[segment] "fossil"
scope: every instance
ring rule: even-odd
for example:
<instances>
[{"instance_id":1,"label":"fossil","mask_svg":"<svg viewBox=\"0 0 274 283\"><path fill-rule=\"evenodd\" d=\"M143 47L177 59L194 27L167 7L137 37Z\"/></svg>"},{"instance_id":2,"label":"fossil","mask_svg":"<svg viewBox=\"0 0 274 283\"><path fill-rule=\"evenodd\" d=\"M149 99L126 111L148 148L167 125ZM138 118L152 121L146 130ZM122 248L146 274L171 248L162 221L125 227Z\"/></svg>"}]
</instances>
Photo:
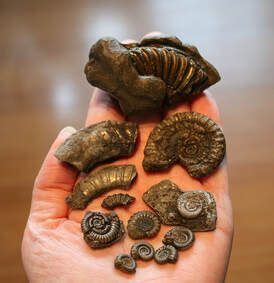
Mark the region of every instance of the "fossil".
<instances>
[{"instance_id":1,"label":"fossil","mask_svg":"<svg viewBox=\"0 0 274 283\"><path fill-rule=\"evenodd\" d=\"M195 239L194 233L189 229L185 227L181 226L178 226L173 228L165 234L163 241L164 244L167 245L171 245L180 250L184 250L190 247L193 243Z\"/></svg>"},{"instance_id":2,"label":"fossil","mask_svg":"<svg viewBox=\"0 0 274 283\"><path fill-rule=\"evenodd\" d=\"M126 254L119 254L115 259L114 264L115 268L123 272L130 273L135 273L136 271L136 266L137 266L135 261L130 255Z\"/></svg>"},{"instance_id":3,"label":"fossil","mask_svg":"<svg viewBox=\"0 0 274 283\"><path fill-rule=\"evenodd\" d=\"M147 261L151 260L154 256L154 249L152 245L150 243L146 242L140 242L133 244L133 246L131 248L131 255L135 260L140 259Z\"/></svg>"},{"instance_id":4,"label":"fossil","mask_svg":"<svg viewBox=\"0 0 274 283\"><path fill-rule=\"evenodd\" d=\"M112 212L105 214L101 212L87 212L82 220L81 224L81 228L84 235L84 239L89 246L94 249L103 248L110 246L121 239L125 232L123 224L121 220L120 220L115 212Z\"/></svg>"},{"instance_id":5,"label":"fossil","mask_svg":"<svg viewBox=\"0 0 274 283\"><path fill-rule=\"evenodd\" d=\"M146 171L153 171L165 169L176 163L180 163L188 172L192 177L199 178L207 176L215 170L222 161L225 155L225 139L221 129L213 120L202 114L195 112L184 112L180 113L177 113L171 117L164 120L153 129L149 137L145 147L144 154L143 166Z\"/></svg>"},{"instance_id":6,"label":"fossil","mask_svg":"<svg viewBox=\"0 0 274 283\"><path fill-rule=\"evenodd\" d=\"M148 37L144 39L139 43L133 44L123 44L113 38L100 38L91 48L89 54L89 60L85 67L85 73L89 83L106 91L119 102L121 108L125 115L129 115L142 112L160 111L179 101L184 101L195 96L205 89L219 81L220 77L216 69L200 55L196 47L182 43L177 37L169 36L162 36L160 37Z\"/></svg>"},{"instance_id":7,"label":"fossil","mask_svg":"<svg viewBox=\"0 0 274 283\"><path fill-rule=\"evenodd\" d=\"M87 172L97 164L107 160L114 159L124 156L130 156L133 152L135 145L138 132L137 124L129 122L120 122L109 120L94 124L80 130L73 134L60 145L54 155L61 161L66 162L74 166L81 171Z\"/></svg>"},{"instance_id":8,"label":"fossil","mask_svg":"<svg viewBox=\"0 0 274 283\"><path fill-rule=\"evenodd\" d=\"M114 194L109 196L104 199L102 203L102 207L112 210L113 209L120 206L127 206L131 204L135 201L135 197L125 194L120 193L118 194Z\"/></svg>"},{"instance_id":9,"label":"fossil","mask_svg":"<svg viewBox=\"0 0 274 283\"><path fill-rule=\"evenodd\" d=\"M154 257L155 261L159 264L171 263L175 263L177 261L178 257L178 252L176 248L170 245L164 245L156 250L155 253Z\"/></svg>"},{"instance_id":10,"label":"fossil","mask_svg":"<svg viewBox=\"0 0 274 283\"><path fill-rule=\"evenodd\" d=\"M108 166L93 172L83 179L76 184L73 191L66 199L67 204L74 209L83 209L87 206L90 201L99 196L115 188L128 189L133 181L134 181L137 175L136 169L134 165L111 165L113 166Z\"/></svg>"},{"instance_id":11,"label":"fossil","mask_svg":"<svg viewBox=\"0 0 274 283\"><path fill-rule=\"evenodd\" d=\"M213 196L211 193L204 191L200 191L184 192L180 190L178 186L169 180L164 180L159 183L153 186L143 194L143 200L147 205L153 209L160 219L162 224L169 225L175 225L184 226L194 231L207 231L214 230L216 226L217 214L216 208L216 204ZM202 206L202 210L198 216L194 218L189 218L189 214L185 217L186 214L180 215L179 208L182 212L182 207L190 208L192 209L197 203L197 194L198 192L199 203L201 200ZM191 204L191 199L189 199L189 195L195 196L194 200L194 204ZM187 204L185 204L185 200L187 200ZM186 197L183 196L186 194Z\"/></svg>"},{"instance_id":12,"label":"fossil","mask_svg":"<svg viewBox=\"0 0 274 283\"><path fill-rule=\"evenodd\" d=\"M127 225L128 234L132 239L136 239L151 238L157 235L160 229L161 224L159 219L156 214L150 211L139 211L132 215L128 221L128 227Z\"/></svg>"}]
</instances>

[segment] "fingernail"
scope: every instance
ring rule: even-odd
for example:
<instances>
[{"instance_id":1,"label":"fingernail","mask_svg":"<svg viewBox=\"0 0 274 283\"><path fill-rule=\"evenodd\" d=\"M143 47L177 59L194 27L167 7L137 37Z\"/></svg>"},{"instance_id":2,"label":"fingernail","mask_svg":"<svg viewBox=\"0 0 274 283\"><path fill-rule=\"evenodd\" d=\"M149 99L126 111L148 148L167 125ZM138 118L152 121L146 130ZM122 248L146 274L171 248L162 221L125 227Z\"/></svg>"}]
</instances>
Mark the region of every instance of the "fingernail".
<instances>
[{"instance_id":1,"label":"fingernail","mask_svg":"<svg viewBox=\"0 0 274 283\"><path fill-rule=\"evenodd\" d=\"M71 126L68 126L64 128L60 131L63 133L65 133L72 134L76 132L76 129L75 128Z\"/></svg>"}]
</instances>

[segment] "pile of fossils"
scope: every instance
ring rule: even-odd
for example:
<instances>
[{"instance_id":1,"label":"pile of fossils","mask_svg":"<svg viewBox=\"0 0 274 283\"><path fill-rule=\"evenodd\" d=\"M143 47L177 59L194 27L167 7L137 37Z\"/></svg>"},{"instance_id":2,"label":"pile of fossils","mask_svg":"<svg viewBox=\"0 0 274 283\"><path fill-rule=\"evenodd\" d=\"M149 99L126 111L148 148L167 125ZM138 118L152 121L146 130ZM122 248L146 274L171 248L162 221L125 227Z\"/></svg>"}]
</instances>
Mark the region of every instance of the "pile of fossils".
<instances>
[{"instance_id":1,"label":"pile of fossils","mask_svg":"<svg viewBox=\"0 0 274 283\"><path fill-rule=\"evenodd\" d=\"M175 103L192 99L204 89L217 82L220 78L216 69L201 56L195 47L183 44L177 37L147 37L139 43L123 44L112 38L103 38L93 45L90 51L89 61L84 69L89 83L108 92L119 104L125 116L153 111L163 111ZM167 232L162 240L163 246L156 249L148 242L140 241L133 244L129 254L119 254L113 263L116 268L128 273L135 273L137 260L148 261L154 259L158 264L175 263L178 257L178 251L191 247L195 239L194 231L210 231L215 229L217 216L215 199L211 193L199 190L183 191L174 183L169 180L164 180L150 188L143 194L142 200L153 210L138 211L128 218L127 229L128 236L135 240L155 237L160 230L161 224L176 226ZM138 125L131 122L120 122L107 120L81 129L72 135L57 149L55 156L61 161L69 163L81 171L89 174L75 185L73 192L65 200L72 209L83 209L96 198L114 189L128 190L137 176L136 165L112 165L90 172L95 166L104 162L110 162L121 157L133 155L138 134ZM176 163L184 167L191 177L200 178L208 176L219 166L225 155L225 138L219 126L207 116L196 112L178 113L164 120L153 129L147 141L144 152L143 169L148 172L166 169ZM109 213L94 211L87 212L81 222L81 227L86 243L93 249L108 247L122 239L125 233L124 224L113 210L117 207L127 207L137 200L125 192L106 196L102 203L103 208L110 210Z\"/></svg>"}]
</instances>

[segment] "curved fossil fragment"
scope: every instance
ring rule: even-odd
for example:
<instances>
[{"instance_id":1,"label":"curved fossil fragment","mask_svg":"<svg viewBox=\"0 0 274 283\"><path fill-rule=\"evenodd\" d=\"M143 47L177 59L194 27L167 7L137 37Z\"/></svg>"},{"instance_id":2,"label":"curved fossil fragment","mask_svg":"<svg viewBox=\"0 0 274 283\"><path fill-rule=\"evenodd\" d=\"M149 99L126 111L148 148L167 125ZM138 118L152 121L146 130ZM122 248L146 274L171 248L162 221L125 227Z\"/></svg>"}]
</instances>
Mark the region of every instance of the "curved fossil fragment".
<instances>
[{"instance_id":1,"label":"curved fossil fragment","mask_svg":"<svg viewBox=\"0 0 274 283\"><path fill-rule=\"evenodd\" d=\"M103 38L99 40L91 47L89 55L89 62L86 64L85 71L88 81L93 85L105 90L118 100L124 114L129 115L140 112L159 111L176 102L189 99L220 80L220 76L215 68L200 55L196 47L182 43L177 37L167 36L159 37L148 37L144 39L139 43L129 44L122 44L114 38Z\"/></svg>"},{"instance_id":2,"label":"curved fossil fragment","mask_svg":"<svg viewBox=\"0 0 274 283\"><path fill-rule=\"evenodd\" d=\"M120 193L118 194L114 194L109 196L104 199L102 203L102 207L106 208L111 210L117 207L123 206L127 206L131 204L135 201L135 197L125 194Z\"/></svg>"},{"instance_id":3,"label":"curved fossil fragment","mask_svg":"<svg viewBox=\"0 0 274 283\"><path fill-rule=\"evenodd\" d=\"M220 128L213 120L202 114L195 112L181 112L183 113L178 113L164 120L153 129L149 137L145 147L144 154L143 166L146 171L153 171L165 169L175 163L179 163L186 168L188 172L192 177L199 178L207 176L217 168L224 158L226 149L225 138Z\"/></svg>"},{"instance_id":4,"label":"curved fossil fragment","mask_svg":"<svg viewBox=\"0 0 274 283\"><path fill-rule=\"evenodd\" d=\"M146 261L147 261L151 260L154 256L154 252L155 252L153 247L150 243L146 242L140 242L133 244L133 246L131 248L131 255L135 260L140 259Z\"/></svg>"},{"instance_id":5,"label":"curved fossil fragment","mask_svg":"<svg viewBox=\"0 0 274 283\"><path fill-rule=\"evenodd\" d=\"M195 239L194 233L189 229L185 227L181 226L179 226L173 228L166 233L164 237L163 242L166 245L171 245L180 250L184 250L192 246L193 243Z\"/></svg>"},{"instance_id":6,"label":"curved fossil fragment","mask_svg":"<svg viewBox=\"0 0 274 283\"><path fill-rule=\"evenodd\" d=\"M177 249L173 246L169 245L164 245L156 250L155 253L154 257L155 261L159 264L171 263L175 263L177 261L178 257L178 253Z\"/></svg>"},{"instance_id":7,"label":"curved fossil fragment","mask_svg":"<svg viewBox=\"0 0 274 283\"><path fill-rule=\"evenodd\" d=\"M184 192L174 183L169 180L164 180L159 183L154 185L144 193L142 199L158 216L162 224L169 225L177 225L184 226L194 231L210 231L216 229L217 212L214 197L211 193L204 191L200 191ZM202 204L202 210L196 217L189 217L189 214L185 214L185 208L182 209L182 207L192 208L196 206L197 197ZM192 202L189 196L193 196L195 200ZM181 214L179 210L184 213ZM185 193L187 197L184 197ZM184 201L187 200L187 203Z\"/></svg>"},{"instance_id":8,"label":"curved fossil fragment","mask_svg":"<svg viewBox=\"0 0 274 283\"><path fill-rule=\"evenodd\" d=\"M111 190L116 188L125 189L129 189L130 185L135 179L137 175L136 167L133 165L115 165L111 166L108 166L96 171L91 173L86 177L77 183L76 184L73 191L66 199L67 204L74 209L83 209L87 206L90 201L99 196Z\"/></svg>"},{"instance_id":9,"label":"curved fossil fragment","mask_svg":"<svg viewBox=\"0 0 274 283\"><path fill-rule=\"evenodd\" d=\"M106 214L99 212L87 212L82 220L81 224L81 228L84 235L84 239L89 246L94 249L107 247L113 244L121 239L125 232L123 224L119 219L116 213L113 212Z\"/></svg>"},{"instance_id":10,"label":"curved fossil fragment","mask_svg":"<svg viewBox=\"0 0 274 283\"><path fill-rule=\"evenodd\" d=\"M134 149L138 133L137 124L129 122L119 122L110 120L106 120L89 126L80 130L73 134L61 145L60 145L54 155L60 160L68 163L74 166L81 171L87 172L97 164L110 159L114 159L123 156L128 156L132 154Z\"/></svg>"},{"instance_id":11,"label":"curved fossil fragment","mask_svg":"<svg viewBox=\"0 0 274 283\"><path fill-rule=\"evenodd\" d=\"M136 267L137 265L135 261L130 255L126 254L119 254L115 259L114 264L115 268L123 272L128 273L135 273L136 271Z\"/></svg>"},{"instance_id":12,"label":"curved fossil fragment","mask_svg":"<svg viewBox=\"0 0 274 283\"><path fill-rule=\"evenodd\" d=\"M136 239L151 238L157 235L160 230L161 224L159 219L156 214L150 211L138 211L132 215L128 221L127 230L128 230L128 234L132 239Z\"/></svg>"}]
</instances>

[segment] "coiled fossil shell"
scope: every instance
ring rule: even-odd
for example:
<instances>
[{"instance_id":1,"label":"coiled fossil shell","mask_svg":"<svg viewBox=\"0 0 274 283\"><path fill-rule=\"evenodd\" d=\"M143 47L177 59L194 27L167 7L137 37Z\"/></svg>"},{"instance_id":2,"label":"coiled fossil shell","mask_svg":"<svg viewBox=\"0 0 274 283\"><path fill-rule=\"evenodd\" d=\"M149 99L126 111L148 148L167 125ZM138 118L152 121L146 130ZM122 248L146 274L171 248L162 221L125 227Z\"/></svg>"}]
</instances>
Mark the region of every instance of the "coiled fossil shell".
<instances>
[{"instance_id":1,"label":"coiled fossil shell","mask_svg":"<svg viewBox=\"0 0 274 283\"><path fill-rule=\"evenodd\" d=\"M204 191L200 191L184 192L175 184L169 180L164 180L159 183L154 185L148 190L143 194L143 200L149 207L153 209L158 216L162 224L175 226L176 225L184 226L194 231L207 231L214 230L216 227L217 213L216 209L216 205L214 197L211 193ZM181 209L182 199L183 201L183 207L185 203L185 198L190 203L185 206L188 207L192 207L191 202L191 198L188 196L193 196L201 201L202 205L202 211L194 218L189 217L189 214L185 214L181 215L179 211ZM180 197L180 208L179 205L179 199ZM183 196L186 194L186 197Z\"/></svg>"},{"instance_id":2,"label":"coiled fossil shell","mask_svg":"<svg viewBox=\"0 0 274 283\"><path fill-rule=\"evenodd\" d=\"M113 209L120 206L127 206L131 204L135 201L135 197L125 194L120 193L118 194L114 194L109 196L104 199L102 203L102 207L112 210Z\"/></svg>"},{"instance_id":3,"label":"coiled fossil shell","mask_svg":"<svg viewBox=\"0 0 274 283\"><path fill-rule=\"evenodd\" d=\"M159 264L171 263L175 263L177 261L178 257L178 252L176 248L170 245L164 245L156 250L155 253L154 257L155 261Z\"/></svg>"},{"instance_id":4,"label":"coiled fossil shell","mask_svg":"<svg viewBox=\"0 0 274 283\"><path fill-rule=\"evenodd\" d=\"M81 171L87 172L98 163L111 159L118 158L122 156L127 156L131 155L134 149L138 132L137 124L129 122L120 122L109 120L91 125L78 131L70 136L62 145L60 145L54 155L60 160L68 163L74 166Z\"/></svg>"},{"instance_id":5,"label":"coiled fossil shell","mask_svg":"<svg viewBox=\"0 0 274 283\"><path fill-rule=\"evenodd\" d=\"M220 76L215 68L200 55L196 47L184 44L177 37L165 36L160 37L149 37L136 44L122 44L114 38L103 38L99 40L91 47L89 55L89 61L86 65L85 72L87 79L91 84L100 88L111 94L114 98L118 100L122 110L127 116L135 113L155 111L160 111L170 105L179 101L189 99L220 80Z\"/></svg>"},{"instance_id":6,"label":"coiled fossil shell","mask_svg":"<svg viewBox=\"0 0 274 283\"><path fill-rule=\"evenodd\" d=\"M116 213L112 212L108 214L106 214L99 212L87 212L82 220L81 224L81 228L84 235L84 239L89 246L94 249L107 247L120 240L125 233L123 223L119 219Z\"/></svg>"},{"instance_id":7,"label":"coiled fossil shell","mask_svg":"<svg viewBox=\"0 0 274 283\"><path fill-rule=\"evenodd\" d=\"M134 165L120 165L116 166L114 165L112 166L108 166L94 172L90 173L87 177L80 181L76 184L73 191L66 199L67 204L74 209L83 209L87 206L90 201L99 196L113 189L117 188L124 189L128 189L133 181L134 181L137 175L136 169Z\"/></svg>"},{"instance_id":8,"label":"coiled fossil shell","mask_svg":"<svg viewBox=\"0 0 274 283\"><path fill-rule=\"evenodd\" d=\"M114 264L115 268L123 272L128 273L135 273L136 271L136 266L137 266L135 261L130 255L124 254L119 254L115 259Z\"/></svg>"},{"instance_id":9,"label":"coiled fossil shell","mask_svg":"<svg viewBox=\"0 0 274 283\"><path fill-rule=\"evenodd\" d=\"M151 238L157 235L160 230L160 228L161 224L159 219L156 214L150 211L139 211L132 215L128 221L128 227L127 225L128 234L132 239L136 239Z\"/></svg>"},{"instance_id":10,"label":"coiled fossil shell","mask_svg":"<svg viewBox=\"0 0 274 283\"><path fill-rule=\"evenodd\" d=\"M189 229L185 227L179 226L173 228L165 234L163 241L163 243L167 245L171 245L180 250L184 250L190 247L193 243L195 239L194 233Z\"/></svg>"},{"instance_id":11,"label":"coiled fossil shell","mask_svg":"<svg viewBox=\"0 0 274 283\"><path fill-rule=\"evenodd\" d=\"M144 154L143 166L146 171L152 171L165 169L177 162L184 166L188 172L192 177L199 178L207 176L215 170L222 161L225 155L225 138L220 128L213 120L202 114L195 112L185 112L181 113L177 113L171 117L164 120L153 129L149 137L145 147Z\"/></svg>"},{"instance_id":12,"label":"coiled fossil shell","mask_svg":"<svg viewBox=\"0 0 274 283\"><path fill-rule=\"evenodd\" d=\"M147 261L151 260L154 256L154 252L155 252L153 247L150 243L146 242L137 242L139 243L135 243L131 248L131 255L135 260L140 259L146 261Z\"/></svg>"}]
</instances>

